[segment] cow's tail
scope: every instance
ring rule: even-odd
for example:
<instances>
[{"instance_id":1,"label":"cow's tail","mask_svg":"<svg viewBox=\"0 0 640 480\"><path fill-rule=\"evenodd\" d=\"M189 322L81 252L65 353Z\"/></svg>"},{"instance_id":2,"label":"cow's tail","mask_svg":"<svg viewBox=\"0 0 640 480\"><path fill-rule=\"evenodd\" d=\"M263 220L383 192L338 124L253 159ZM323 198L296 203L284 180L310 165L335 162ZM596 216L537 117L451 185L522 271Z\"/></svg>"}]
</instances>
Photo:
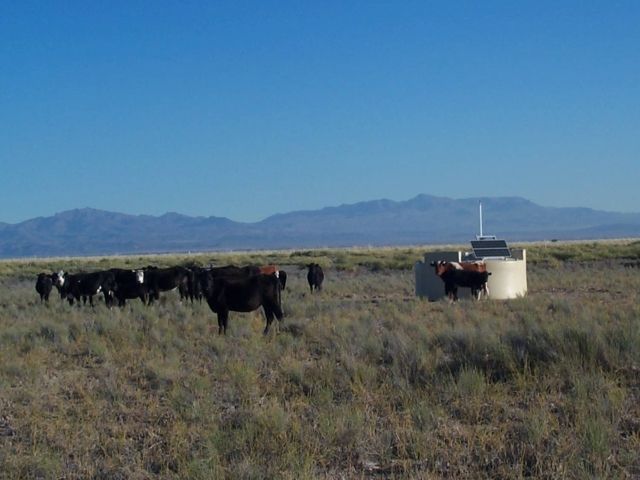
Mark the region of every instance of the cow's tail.
<instances>
[{"instance_id":1,"label":"cow's tail","mask_svg":"<svg viewBox=\"0 0 640 480\"><path fill-rule=\"evenodd\" d=\"M281 284L280 280L278 276L274 275L276 287L277 297L277 304L282 318L284 316L284 311L282 305L282 297L281 293L282 291ZM278 320L281 320L281 318L278 318Z\"/></svg>"}]
</instances>

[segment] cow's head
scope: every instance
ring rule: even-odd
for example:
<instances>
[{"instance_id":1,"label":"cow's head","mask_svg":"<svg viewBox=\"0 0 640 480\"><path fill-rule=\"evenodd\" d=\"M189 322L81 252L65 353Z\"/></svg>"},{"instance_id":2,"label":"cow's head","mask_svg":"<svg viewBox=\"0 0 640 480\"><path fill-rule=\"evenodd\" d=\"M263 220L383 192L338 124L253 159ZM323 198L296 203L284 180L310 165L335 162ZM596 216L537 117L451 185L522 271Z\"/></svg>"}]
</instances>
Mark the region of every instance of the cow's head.
<instances>
[{"instance_id":1,"label":"cow's head","mask_svg":"<svg viewBox=\"0 0 640 480\"><path fill-rule=\"evenodd\" d=\"M141 284L144 282L144 270L136 270L135 273L137 282Z\"/></svg>"},{"instance_id":2,"label":"cow's head","mask_svg":"<svg viewBox=\"0 0 640 480\"><path fill-rule=\"evenodd\" d=\"M63 286L65 282L65 278L67 274L67 273L62 270L58 271L60 272L54 273L52 275L52 279L55 285L59 286L57 287L61 287Z\"/></svg>"},{"instance_id":3,"label":"cow's head","mask_svg":"<svg viewBox=\"0 0 640 480\"><path fill-rule=\"evenodd\" d=\"M436 275L440 276L445 272L446 272L449 267L448 266L448 262L444 261L434 261L429 264L434 267L435 267L435 271Z\"/></svg>"}]
</instances>

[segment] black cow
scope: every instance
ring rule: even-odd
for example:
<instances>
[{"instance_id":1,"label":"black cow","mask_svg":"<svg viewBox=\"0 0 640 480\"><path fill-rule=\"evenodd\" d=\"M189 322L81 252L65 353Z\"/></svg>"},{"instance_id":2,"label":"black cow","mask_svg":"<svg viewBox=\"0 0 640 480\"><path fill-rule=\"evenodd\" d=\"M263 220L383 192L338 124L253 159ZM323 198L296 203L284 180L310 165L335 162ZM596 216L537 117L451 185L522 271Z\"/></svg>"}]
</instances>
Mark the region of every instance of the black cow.
<instances>
[{"instance_id":1,"label":"black cow","mask_svg":"<svg viewBox=\"0 0 640 480\"><path fill-rule=\"evenodd\" d=\"M204 297L207 297L213 286L213 281L215 278L236 279L243 279L260 274L260 270L259 267L249 265L249 266L240 267L232 265L220 267L212 267L199 269L196 273L195 283L197 284L197 288Z\"/></svg>"},{"instance_id":2,"label":"black cow","mask_svg":"<svg viewBox=\"0 0 640 480\"><path fill-rule=\"evenodd\" d=\"M70 285L70 292L77 302L81 296L84 302L87 297L91 306L93 307L93 295L103 292L105 303L109 308L113 305L114 295L116 288L115 276L113 272L105 271L99 271L80 275L78 280Z\"/></svg>"},{"instance_id":3,"label":"black cow","mask_svg":"<svg viewBox=\"0 0 640 480\"><path fill-rule=\"evenodd\" d=\"M226 334L229 312L233 311L240 312L251 312L262 306L264 311L266 322L264 334L267 334L274 317L282 322L283 314L281 304L281 285L279 279L274 275L257 274L244 278L231 278L220 276L209 277L211 283L206 293L207 302L212 311L217 314L219 330L219 334Z\"/></svg>"},{"instance_id":4,"label":"black cow","mask_svg":"<svg viewBox=\"0 0 640 480\"><path fill-rule=\"evenodd\" d=\"M143 270L132 270L113 268L109 270L114 273L115 280L116 284L115 295L118 301L118 306L122 307L125 306L127 298L128 299L140 298L143 304L148 304L148 284L144 281L145 277L145 274Z\"/></svg>"},{"instance_id":5,"label":"black cow","mask_svg":"<svg viewBox=\"0 0 640 480\"><path fill-rule=\"evenodd\" d=\"M482 272L452 269L444 271L438 275L444 283L445 289L445 293L451 301L458 301L457 291L459 287L465 287L471 289L472 298L478 300L482 291L487 292L487 284L490 273L486 271Z\"/></svg>"},{"instance_id":6,"label":"black cow","mask_svg":"<svg viewBox=\"0 0 640 480\"><path fill-rule=\"evenodd\" d=\"M37 279L35 288L40 297L41 302L45 301L48 302L49 296L51 291L53 287L53 274L39 273Z\"/></svg>"},{"instance_id":7,"label":"black cow","mask_svg":"<svg viewBox=\"0 0 640 480\"><path fill-rule=\"evenodd\" d=\"M185 267L176 266L174 267L162 268L148 267L144 269L145 281L148 287L149 299L149 304L154 300L158 300L160 292L173 290L180 287L184 288L188 283L189 272Z\"/></svg>"},{"instance_id":8,"label":"black cow","mask_svg":"<svg viewBox=\"0 0 640 480\"><path fill-rule=\"evenodd\" d=\"M240 267L233 265L229 265L221 267L212 267L207 270L217 276L225 276L229 277L238 276L236 277L244 276L249 277L247 276L257 275L261 274L260 267L253 265L249 265Z\"/></svg>"},{"instance_id":9,"label":"black cow","mask_svg":"<svg viewBox=\"0 0 640 480\"><path fill-rule=\"evenodd\" d=\"M311 263L307 265L308 269L307 278L311 293L313 293L314 289L319 292L322 288L322 284L324 279L324 274L322 268L319 264L315 263Z\"/></svg>"},{"instance_id":10,"label":"black cow","mask_svg":"<svg viewBox=\"0 0 640 480\"><path fill-rule=\"evenodd\" d=\"M181 283L178 287L181 300L189 300L193 303L195 300L200 301L202 300L203 294L201 283L201 277L207 273L210 269L198 266L199 265L190 265L185 267L187 271L187 277L186 282Z\"/></svg>"},{"instance_id":11,"label":"black cow","mask_svg":"<svg viewBox=\"0 0 640 480\"><path fill-rule=\"evenodd\" d=\"M53 285L57 290L59 295L62 302L66 297L66 288L67 287L63 286L64 276L67 274L62 270L58 271L60 272L55 272L51 274Z\"/></svg>"},{"instance_id":12,"label":"black cow","mask_svg":"<svg viewBox=\"0 0 640 480\"><path fill-rule=\"evenodd\" d=\"M286 271L282 270L279 270L278 273L278 277L281 285L281 289L284 290L286 289L287 275Z\"/></svg>"},{"instance_id":13,"label":"black cow","mask_svg":"<svg viewBox=\"0 0 640 480\"><path fill-rule=\"evenodd\" d=\"M201 300L201 292L197 280L197 273L200 267L191 266L186 268L188 273L186 282L182 283L178 286L181 301L184 300L189 300L193 303L194 300Z\"/></svg>"},{"instance_id":14,"label":"black cow","mask_svg":"<svg viewBox=\"0 0 640 480\"><path fill-rule=\"evenodd\" d=\"M72 285L79 281L79 280L84 273L72 274L62 271L52 274L53 284L57 289L59 293L61 299L63 302L66 298L70 305L73 305L74 300L74 296L71 292Z\"/></svg>"},{"instance_id":15,"label":"black cow","mask_svg":"<svg viewBox=\"0 0 640 480\"><path fill-rule=\"evenodd\" d=\"M74 300L79 304L81 298L85 304L88 298L91 307L94 307L93 300L93 296L101 292L103 293L106 306L111 307L113 303L114 294L116 287L115 276L113 272L107 271L99 271L97 272L70 274L63 272L56 274L56 283L60 288L60 293L62 297L67 299L72 306Z\"/></svg>"},{"instance_id":16,"label":"black cow","mask_svg":"<svg viewBox=\"0 0 640 480\"><path fill-rule=\"evenodd\" d=\"M285 290L286 287L287 275L285 271L280 269L277 265L267 265L265 266L258 267L261 274L275 274L279 278L281 285L282 290Z\"/></svg>"}]
</instances>

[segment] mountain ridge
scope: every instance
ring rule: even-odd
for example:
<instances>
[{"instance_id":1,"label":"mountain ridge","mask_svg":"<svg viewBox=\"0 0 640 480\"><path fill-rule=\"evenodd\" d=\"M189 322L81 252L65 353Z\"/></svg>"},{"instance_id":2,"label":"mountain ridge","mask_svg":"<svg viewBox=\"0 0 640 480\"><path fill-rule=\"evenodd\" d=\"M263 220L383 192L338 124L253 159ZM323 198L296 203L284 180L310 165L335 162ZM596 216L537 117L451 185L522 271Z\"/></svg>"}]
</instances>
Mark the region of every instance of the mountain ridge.
<instances>
[{"instance_id":1,"label":"mountain ridge","mask_svg":"<svg viewBox=\"0 0 640 480\"><path fill-rule=\"evenodd\" d=\"M275 214L256 222L236 222L226 217L210 216L190 216L170 211L159 216L126 214L86 207L59 212L49 217L37 217L14 224L0 222L0 257L95 255L228 250L395 245L466 242L478 232L478 204L482 201L484 217L484 233L494 234L511 241L629 237L640 236L640 213L607 212L584 207L543 207L523 197L476 197L457 199L421 194L404 201L381 199L326 207L314 210L300 210Z\"/></svg>"}]
</instances>

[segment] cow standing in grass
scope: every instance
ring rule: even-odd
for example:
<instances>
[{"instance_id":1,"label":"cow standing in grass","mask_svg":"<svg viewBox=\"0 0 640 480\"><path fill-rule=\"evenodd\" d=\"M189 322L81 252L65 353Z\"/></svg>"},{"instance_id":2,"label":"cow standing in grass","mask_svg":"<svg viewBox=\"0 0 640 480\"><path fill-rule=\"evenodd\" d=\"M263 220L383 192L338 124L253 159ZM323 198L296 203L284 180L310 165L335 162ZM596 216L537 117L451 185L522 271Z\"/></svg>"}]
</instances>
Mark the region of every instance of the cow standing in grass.
<instances>
[{"instance_id":1,"label":"cow standing in grass","mask_svg":"<svg viewBox=\"0 0 640 480\"><path fill-rule=\"evenodd\" d=\"M139 298L143 304L147 304L149 295L148 286L145 282L144 270L134 270L114 268L109 270L114 274L116 283L115 296L118 301L118 306L124 307L127 299L132 299Z\"/></svg>"},{"instance_id":2,"label":"cow standing in grass","mask_svg":"<svg viewBox=\"0 0 640 480\"><path fill-rule=\"evenodd\" d=\"M203 268L198 270L196 274L196 285L200 292L200 294L206 298L213 289L214 279L218 278L231 279L245 279L260 274L260 270L259 267L250 265L241 267L229 265L228 266Z\"/></svg>"},{"instance_id":3,"label":"cow standing in grass","mask_svg":"<svg viewBox=\"0 0 640 480\"><path fill-rule=\"evenodd\" d=\"M99 271L97 272L72 274L62 271L54 275L54 283L59 290L62 299L66 298L71 306L75 301L79 306L81 298L84 304L88 300L93 308L93 296L103 292L106 306L110 307L113 305L114 295L116 286L114 274L109 271Z\"/></svg>"},{"instance_id":4,"label":"cow standing in grass","mask_svg":"<svg viewBox=\"0 0 640 480\"><path fill-rule=\"evenodd\" d=\"M285 290L286 287L287 275L285 271L280 269L277 265L268 265L259 267L260 273L266 275L275 274L279 280L281 285L281 290Z\"/></svg>"},{"instance_id":5,"label":"cow standing in grass","mask_svg":"<svg viewBox=\"0 0 640 480\"><path fill-rule=\"evenodd\" d=\"M48 302L50 293L53 287L53 274L39 273L37 279L35 288L40 297L41 302Z\"/></svg>"},{"instance_id":6,"label":"cow standing in grass","mask_svg":"<svg viewBox=\"0 0 640 480\"><path fill-rule=\"evenodd\" d=\"M307 278L309 286L311 293L313 293L314 289L319 292L322 288L322 284L324 280L324 274L322 268L319 264L315 263L311 263L307 265L308 269Z\"/></svg>"},{"instance_id":7,"label":"cow standing in grass","mask_svg":"<svg viewBox=\"0 0 640 480\"><path fill-rule=\"evenodd\" d=\"M451 301L458 301L457 291L459 287L463 287L470 288L473 299L478 300L483 292L488 296L488 277L490 274L486 269L486 264L483 262L453 262L440 261L436 262L432 262L431 266L435 267L435 273L444 282L445 294Z\"/></svg>"},{"instance_id":8,"label":"cow standing in grass","mask_svg":"<svg viewBox=\"0 0 640 480\"><path fill-rule=\"evenodd\" d=\"M222 276L208 276L208 283L205 293L208 305L218 318L218 334L226 334L228 323L229 311L250 312L256 310L262 306L266 320L266 324L263 334L268 333L274 317L282 322L283 314L281 304L281 284L276 275L269 275L260 274L249 276L245 278Z\"/></svg>"},{"instance_id":9,"label":"cow standing in grass","mask_svg":"<svg viewBox=\"0 0 640 480\"><path fill-rule=\"evenodd\" d=\"M183 267L177 266L175 267L162 268L148 267L144 269L145 283L148 287L149 303L151 303L155 300L159 300L159 296L160 292L169 291L176 289L183 289L188 288L189 274L189 270Z\"/></svg>"}]
</instances>

